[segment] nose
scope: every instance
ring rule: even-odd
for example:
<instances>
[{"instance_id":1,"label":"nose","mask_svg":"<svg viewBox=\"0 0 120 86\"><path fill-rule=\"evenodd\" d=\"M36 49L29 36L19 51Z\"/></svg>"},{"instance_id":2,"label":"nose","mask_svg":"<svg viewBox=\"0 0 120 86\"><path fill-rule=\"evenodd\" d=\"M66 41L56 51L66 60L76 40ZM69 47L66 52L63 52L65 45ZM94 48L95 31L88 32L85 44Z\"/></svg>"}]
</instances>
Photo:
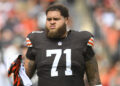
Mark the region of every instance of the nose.
<instances>
[{"instance_id":1,"label":"nose","mask_svg":"<svg viewBox=\"0 0 120 86\"><path fill-rule=\"evenodd\" d=\"M50 23L50 24L54 25L52 24L55 24L55 21L52 19Z\"/></svg>"}]
</instances>

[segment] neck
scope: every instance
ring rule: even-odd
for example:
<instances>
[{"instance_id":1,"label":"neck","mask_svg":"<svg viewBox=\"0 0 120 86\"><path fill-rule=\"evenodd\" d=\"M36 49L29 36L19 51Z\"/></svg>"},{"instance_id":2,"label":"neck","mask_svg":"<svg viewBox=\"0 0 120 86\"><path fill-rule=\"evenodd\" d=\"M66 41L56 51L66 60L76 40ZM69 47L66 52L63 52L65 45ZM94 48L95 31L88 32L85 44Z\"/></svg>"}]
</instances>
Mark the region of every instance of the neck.
<instances>
[{"instance_id":1,"label":"neck","mask_svg":"<svg viewBox=\"0 0 120 86\"><path fill-rule=\"evenodd\" d=\"M66 31L65 34L62 35L61 38L66 38L68 34L68 31Z\"/></svg>"}]
</instances>

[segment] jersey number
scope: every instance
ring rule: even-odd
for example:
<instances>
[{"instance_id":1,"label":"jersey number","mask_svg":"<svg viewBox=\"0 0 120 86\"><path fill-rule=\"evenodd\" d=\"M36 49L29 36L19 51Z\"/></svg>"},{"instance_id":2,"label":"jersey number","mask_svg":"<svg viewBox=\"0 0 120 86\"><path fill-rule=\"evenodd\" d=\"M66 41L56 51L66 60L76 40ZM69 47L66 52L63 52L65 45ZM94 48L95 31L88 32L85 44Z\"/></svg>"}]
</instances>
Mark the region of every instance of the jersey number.
<instances>
[{"instance_id":1,"label":"jersey number","mask_svg":"<svg viewBox=\"0 0 120 86\"><path fill-rule=\"evenodd\" d=\"M46 55L47 57L51 57L52 54L55 54L56 55L52 65L51 72L51 77L59 76L58 75L57 67L62 54L62 50L63 49L54 49L52 50L48 50L46 51ZM63 52L66 56L66 66L65 75L67 76L72 75L71 64L71 49L65 49Z\"/></svg>"}]
</instances>

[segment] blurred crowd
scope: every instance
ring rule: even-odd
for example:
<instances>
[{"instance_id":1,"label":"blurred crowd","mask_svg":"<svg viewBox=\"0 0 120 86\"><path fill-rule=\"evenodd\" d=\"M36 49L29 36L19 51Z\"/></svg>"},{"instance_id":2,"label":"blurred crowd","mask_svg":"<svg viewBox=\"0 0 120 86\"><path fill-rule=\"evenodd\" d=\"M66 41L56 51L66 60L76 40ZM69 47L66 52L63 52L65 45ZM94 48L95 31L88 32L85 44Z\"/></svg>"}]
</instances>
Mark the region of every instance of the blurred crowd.
<instances>
[{"instance_id":1,"label":"blurred crowd","mask_svg":"<svg viewBox=\"0 0 120 86\"><path fill-rule=\"evenodd\" d=\"M90 9L89 9L92 16L92 17L94 24L94 34L96 39L95 43L96 41L95 49L96 53L96 57L99 65L100 75L103 86L120 86L120 0L87 0L87 4Z\"/></svg>"},{"instance_id":2,"label":"blurred crowd","mask_svg":"<svg viewBox=\"0 0 120 86\"><path fill-rule=\"evenodd\" d=\"M77 0L0 0L0 72L0 86L12 86L12 78L8 78L7 75L8 64L7 63L9 60L8 56L9 57L14 57L14 55L22 54L24 58L25 56L26 50L25 39L27 35L31 32L36 30L40 30L45 28L45 18L46 20L45 12L46 8L50 5L56 3L60 3L64 4L69 7L71 13L75 13L72 11L76 10L76 4ZM88 7L89 11L90 17L92 20L94 30L95 40L95 44L94 48L95 50L99 68L100 76L103 86L120 86L120 0L86 0L86 4L84 4ZM80 28L71 23L74 23L76 18L72 17L71 16L70 27L74 27L79 29ZM37 80L36 75L33 80L32 79L34 86L36 86L36 82Z\"/></svg>"}]
</instances>

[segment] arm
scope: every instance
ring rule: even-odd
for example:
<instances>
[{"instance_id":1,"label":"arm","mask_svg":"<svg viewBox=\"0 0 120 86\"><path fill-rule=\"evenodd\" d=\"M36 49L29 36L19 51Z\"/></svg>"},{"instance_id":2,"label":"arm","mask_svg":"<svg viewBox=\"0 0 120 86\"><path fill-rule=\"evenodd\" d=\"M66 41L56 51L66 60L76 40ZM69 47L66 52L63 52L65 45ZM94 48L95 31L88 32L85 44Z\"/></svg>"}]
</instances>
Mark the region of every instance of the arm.
<instances>
[{"instance_id":1,"label":"arm","mask_svg":"<svg viewBox=\"0 0 120 86\"><path fill-rule=\"evenodd\" d=\"M91 86L95 86L100 85L102 86L101 83L99 75L98 66L97 62L94 56L93 58L85 62L86 72L87 77L89 85Z\"/></svg>"},{"instance_id":2,"label":"arm","mask_svg":"<svg viewBox=\"0 0 120 86\"><path fill-rule=\"evenodd\" d=\"M36 56L34 47L33 42L35 45L33 38L34 40L34 34L30 33L30 35L29 33L26 39L26 46L28 47L27 50L25 59L24 64L26 73L29 78L32 78L35 72L36 68L35 59L35 54Z\"/></svg>"},{"instance_id":3,"label":"arm","mask_svg":"<svg viewBox=\"0 0 120 86\"><path fill-rule=\"evenodd\" d=\"M27 74L29 78L33 78L32 77L34 74L36 69L35 62L34 60L31 60L27 58L25 58L25 65L24 63L26 74Z\"/></svg>"}]
</instances>

